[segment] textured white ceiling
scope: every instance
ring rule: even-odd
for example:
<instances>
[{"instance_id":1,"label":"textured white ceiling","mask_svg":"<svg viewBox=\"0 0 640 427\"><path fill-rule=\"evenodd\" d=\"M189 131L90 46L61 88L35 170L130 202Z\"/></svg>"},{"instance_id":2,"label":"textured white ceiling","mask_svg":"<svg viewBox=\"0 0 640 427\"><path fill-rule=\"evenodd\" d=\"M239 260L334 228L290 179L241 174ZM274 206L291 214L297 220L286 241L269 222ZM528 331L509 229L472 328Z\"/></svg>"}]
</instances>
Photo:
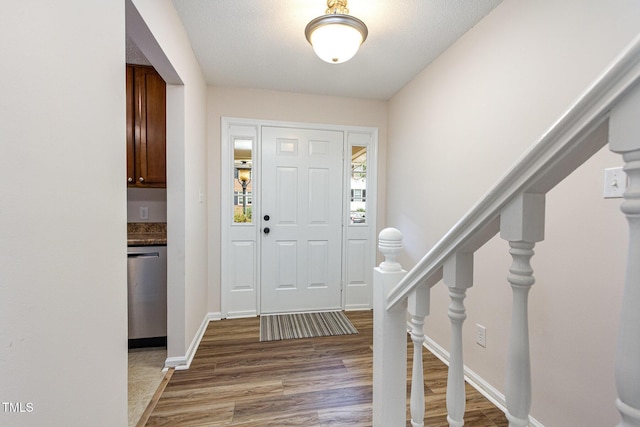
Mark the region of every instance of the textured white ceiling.
<instances>
[{"instance_id":1,"label":"textured white ceiling","mask_svg":"<svg viewBox=\"0 0 640 427\"><path fill-rule=\"evenodd\" d=\"M353 59L343 64L327 64L317 58L304 36L305 25L312 19L323 14L326 8L326 0L172 0L183 22L208 84L218 86L244 87L387 100L441 53L501 2L495 0L349 0L350 14L364 21L369 28L369 36Z\"/></svg>"}]
</instances>

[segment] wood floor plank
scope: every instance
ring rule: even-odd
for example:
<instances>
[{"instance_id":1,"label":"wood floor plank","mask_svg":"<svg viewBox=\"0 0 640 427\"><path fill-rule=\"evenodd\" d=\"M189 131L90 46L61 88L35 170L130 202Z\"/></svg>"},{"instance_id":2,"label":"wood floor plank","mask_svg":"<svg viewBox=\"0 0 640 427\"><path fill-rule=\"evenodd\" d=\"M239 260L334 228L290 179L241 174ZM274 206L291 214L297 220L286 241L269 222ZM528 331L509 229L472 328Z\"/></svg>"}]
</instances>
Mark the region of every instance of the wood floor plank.
<instances>
[{"instance_id":1,"label":"wood floor plank","mask_svg":"<svg viewBox=\"0 0 640 427\"><path fill-rule=\"evenodd\" d=\"M252 387L248 389L244 383L229 384L183 390L170 389L165 391L164 396L164 403L167 404L174 401L178 404L182 404L183 402L210 401L220 403L235 403L247 400L262 399L273 396L279 396L283 394L283 386L282 381L257 381L252 383Z\"/></svg>"},{"instance_id":2,"label":"wood floor plank","mask_svg":"<svg viewBox=\"0 0 640 427\"><path fill-rule=\"evenodd\" d=\"M169 427L193 427L208 426L213 427L229 425L233 417L234 407L234 403L216 404L206 404L196 401L186 405L166 404L161 402L157 405L145 426L154 427L166 426Z\"/></svg>"},{"instance_id":3,"label":"wood floor plank","mask_svg":"<svg viewBox=\"0 0 640 427\"><path fill-rule=\"evenodd\" d=\"M324 373L313 376L307 376L293 377L285 379L283 383L284 390L284 394L292 394L312 392L316 390L329 390L350 387L355 382L362 385L372 386L372 377L370 372L361 372L357 373L349 372L348 376L344 371L330 374Z\"/></svg>"},{"instance_id":4,"label":"wood floor plank","mask_svg":"<svg viewBox=\"0 0 640 427\"><path fill-rule=\"evenodd\" d=\"M372 424L372 406L370 402L369 403L360 405L352 405L348 407L334 408L319 410L318 413L321 426L337 426L360 427L370 427Z\"/></svg>"},{"instance_id":5,"label":"wood floor plank","mask_svg":"<svg viewBox=\"0 0 640 427\"><path fill-rule=\"evenodd\" d=\"M372 400L372 386L357 386L345 388L329 390L317 390L312 392L293 394L277 397L262 399L250 402L247 401L236 404L234 415L234 421L259 420L268 419L283 413L291 413L296 414L300 412L307 412L315 410L334 408L341 408L368 403Z\"/></svg>"},{"instance_id":6,"label":"wood floor plank","mask_svg":"<svg viewBox=\"0 0 640 427\"><path fill-rule=\"evenodd\" d=\"M262 419L252 419L245 421L235 421L231 424L227 425L234 427L293 427L308 426L312 427L321 426L317 411L311 411L309 412L296 413L292 414L288 413L280 414L268 419L260 418Z\"/></svg>"},{"instance_id":7,"label":"wood floor plank","mask_svg":"<svg viewBox=\"0 0 640 427\"><path fill-rule=\"evenodd\" d=\"M199 426L222 427L284 427L295 426L326 427L333 426L356 427L370 427L372 422L372 358L373 324L371 311L346 313L360 333L353 335L265 342L259 342L259 318L251 318L216 321L209 324L189 370L175 371L146 424L150 426L194 427ZM445 400L447 373L445 365L432 354L424 350L426 426L447 426ZM506 427L508 423L503 413L472 388L467 386L467 410L465 416L465 427ZM409 380L411 373L413 347L411 341L407 340L408 352Z\"/></svg>"}]
</instances>

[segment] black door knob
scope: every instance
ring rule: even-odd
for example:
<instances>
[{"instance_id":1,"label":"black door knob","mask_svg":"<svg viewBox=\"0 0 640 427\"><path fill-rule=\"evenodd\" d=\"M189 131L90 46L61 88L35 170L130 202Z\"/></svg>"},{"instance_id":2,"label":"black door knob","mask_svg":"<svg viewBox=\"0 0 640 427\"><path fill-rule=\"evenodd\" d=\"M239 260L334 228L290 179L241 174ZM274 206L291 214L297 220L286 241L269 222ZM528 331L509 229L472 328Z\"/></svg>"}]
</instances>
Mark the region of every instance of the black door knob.
<instances>
[{"instance_id":1,"label":"black door knob","mask_svg":"<svg viewBox=\"0 0 640 427\"><path fill-rule=\"evenodd\" d=\"M264 217L263 217L265 221L269 221L270 217L269 215L264 215Z\"/></svg>"},{"instance_id":2,"label":"black door knob","mask_svg":"<svg viewBox=\"0 0 640 427\"><path fill-rule=\"evenodd\" d=\"M265 230L263 230L265 234L269 234L270 233L270 229L267 227L265 228L263 229Z\"/></svg>"}]
</instances>

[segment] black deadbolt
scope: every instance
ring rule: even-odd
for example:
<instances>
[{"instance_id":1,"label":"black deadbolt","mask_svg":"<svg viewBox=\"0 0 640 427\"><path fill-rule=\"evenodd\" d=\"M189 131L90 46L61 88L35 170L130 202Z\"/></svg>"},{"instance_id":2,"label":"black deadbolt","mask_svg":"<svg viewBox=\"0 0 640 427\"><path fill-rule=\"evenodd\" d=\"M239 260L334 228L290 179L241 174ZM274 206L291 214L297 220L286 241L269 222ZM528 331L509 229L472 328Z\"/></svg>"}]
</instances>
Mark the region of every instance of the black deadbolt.
<instances>
[{"instance_id":1,"label":"black deadbolt","mask_svg":"<svg viewBox=\"0 0 640 427\"><path fill-rule=\"evenodd\" d=\"M270 217L269 215L264 215L264 217L263 217L265 221L269 221Z\"/></svg>"}]
</instances>

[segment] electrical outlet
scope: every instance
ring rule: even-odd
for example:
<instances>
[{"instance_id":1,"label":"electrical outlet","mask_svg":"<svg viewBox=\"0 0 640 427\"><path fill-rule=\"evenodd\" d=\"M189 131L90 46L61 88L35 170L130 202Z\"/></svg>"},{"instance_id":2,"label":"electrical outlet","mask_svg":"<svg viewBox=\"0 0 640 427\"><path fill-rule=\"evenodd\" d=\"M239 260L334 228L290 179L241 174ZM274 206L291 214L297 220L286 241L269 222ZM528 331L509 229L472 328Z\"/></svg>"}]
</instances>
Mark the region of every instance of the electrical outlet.
<instances>
[{"instance_id":1,"label":"electrical outlet","mask_svg":"<svg viewBox=\"0 0 640 427\"><path fill-rule=\"evenodd\" d=\"M477 329L476 330L476 343L481 346L481 347L486 348L486 328L480 324L476 324Z\"/></svg>"},{"instance_id":2,"label":"electrical outlet","mask_svg":"<svg viewBox=\"0 0 640 427\"><path fill-rule=\"evenodd\" d=\"M148 213L148 207L140 207L139 212L139 219L147 220L149 218Z\"/></svg>"}]
</instances>

